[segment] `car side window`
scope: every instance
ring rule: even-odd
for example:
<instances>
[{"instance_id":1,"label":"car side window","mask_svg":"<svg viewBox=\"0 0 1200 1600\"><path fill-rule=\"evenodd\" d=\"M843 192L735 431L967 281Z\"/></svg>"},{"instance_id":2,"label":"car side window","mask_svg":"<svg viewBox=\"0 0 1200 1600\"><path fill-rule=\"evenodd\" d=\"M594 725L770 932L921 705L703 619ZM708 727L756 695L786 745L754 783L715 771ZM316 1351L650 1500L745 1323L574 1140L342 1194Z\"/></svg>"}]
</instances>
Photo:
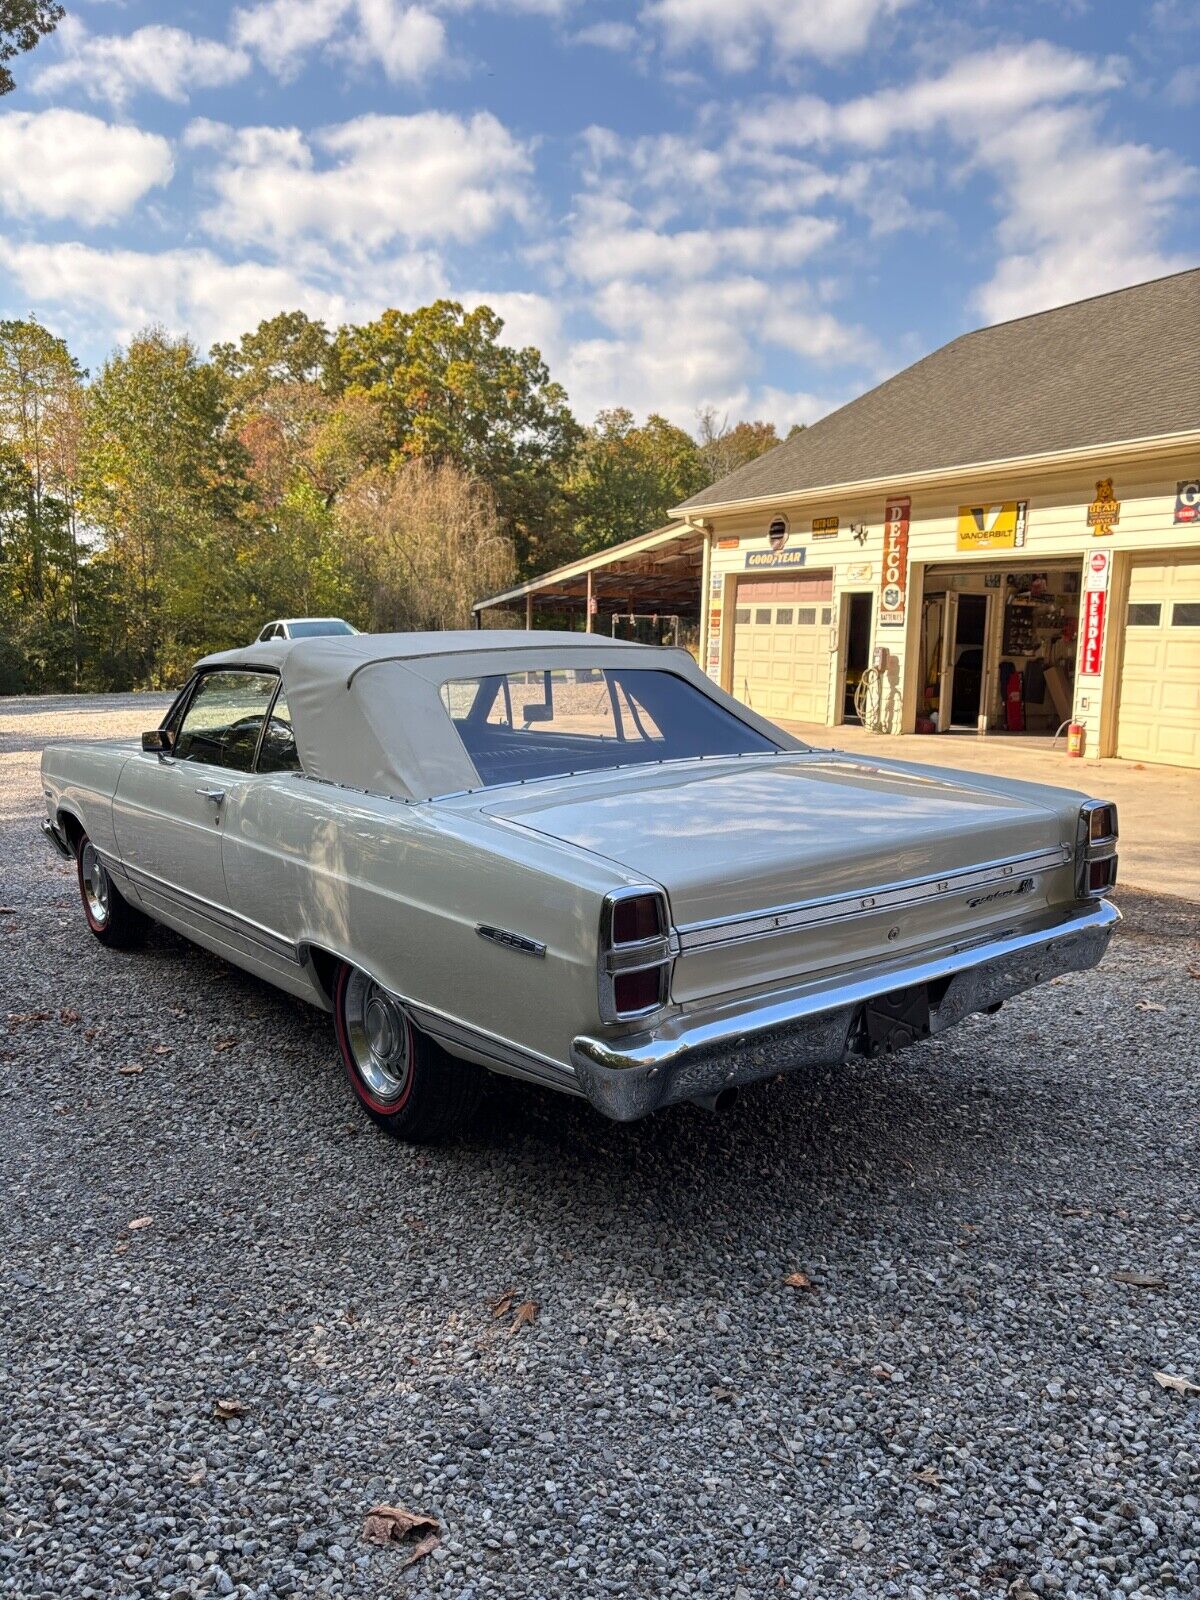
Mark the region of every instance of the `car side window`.
<instances>
[{"instance_id":1,"label":"car side window","mask_svg":"<svg viewBox=\"0 0 1200 1600\"><path fill-rule=\"evenodd\" d=\"M251 772L265 715L278 681L275 675L263 672L230 670L209 672L202 677L188 705L176 738L173 753L177 760L201 762L243 772Z\"/></svg>"},{"instance_id":2,"label":"car side window","mask_svg":"<svg viewBox=\"0 0 1200 1600\"><path fill-rule=\"evenodd\" d=\"M282 773L302 770L298 754L294 732L285 694L281 691L275 702L264 731L256 770L261 773Z\"/></svg>"}]
</instances>

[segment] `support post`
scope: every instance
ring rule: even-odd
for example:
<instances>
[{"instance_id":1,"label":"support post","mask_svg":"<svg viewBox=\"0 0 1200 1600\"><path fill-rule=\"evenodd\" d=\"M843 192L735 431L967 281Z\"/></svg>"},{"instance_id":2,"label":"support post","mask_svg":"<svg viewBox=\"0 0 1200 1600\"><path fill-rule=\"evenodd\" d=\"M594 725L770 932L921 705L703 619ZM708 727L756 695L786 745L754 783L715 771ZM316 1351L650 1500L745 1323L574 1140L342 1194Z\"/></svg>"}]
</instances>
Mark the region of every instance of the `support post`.
<instances>
[{"instance_id":1,"label":"support post","mask_svg":"<svg viewBox=\"0 0 1200 1600\"><path fill-rule=\"evenodd\" d=\"M585 631L590 634L593 630L593 575L590 568L586 576L586 610Z\"/></svg>"},{"instance_id":2,"label":"support post","mask_svg":"<svg viewBox=\"0 0 1200 1600\"><path fill-rule=\"evenodd\" d=\"M533 626L533 599L532 592L528 592L525 598L525 624L526 630L532 630Z\"/></svg>"}]
</instances>

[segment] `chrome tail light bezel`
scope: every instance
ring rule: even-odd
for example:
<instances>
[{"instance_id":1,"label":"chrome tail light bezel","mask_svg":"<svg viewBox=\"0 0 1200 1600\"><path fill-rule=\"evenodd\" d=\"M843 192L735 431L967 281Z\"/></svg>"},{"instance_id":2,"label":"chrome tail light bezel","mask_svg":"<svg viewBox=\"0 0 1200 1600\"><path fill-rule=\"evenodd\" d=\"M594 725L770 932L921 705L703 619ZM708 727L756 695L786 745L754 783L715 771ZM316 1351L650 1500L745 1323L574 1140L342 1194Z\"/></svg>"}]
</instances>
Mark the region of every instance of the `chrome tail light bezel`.
<instances>
[{"instance_id":1,"label":"chrome tail light bezel","mask_svg":"<svg viewBox=\"0 0 1200 1600\"><path fill-rule=\"evenodd\" d=\"M648 1018L662 1010L669 1001L673 963L679 948L671 927L669 908L665 892L653 885L629 886L606 894L602 903L599 934L598 988L601 1019L607 1023L623 1023ZM615 936L616 910L619 905L631 899L652 898L657 902L659 932L653 936L630 941L618 941ZM622 1009L618 1006L615 985L621 975L657 969L659 976L656 998L652 1003L633 1009Z\"/></svg>"},{"instance_id":2,"label":"chrome tail light bezel","mask_svg":"<svg viewBox=\"0 0 1200 1600\"><path fill-rule=\"evenodd\" d=\"M1077 824L1075 858L1075 886L1077 900L1094 900L1106 898L1116 885L1118 859L1117 848L1119 836L1118 811L1114 802L1101 800L1088 800L1081 805ZM1103 883L1093 888L1091 881L1093 865L1106 863Z\"/></svg>"}]
</instances>

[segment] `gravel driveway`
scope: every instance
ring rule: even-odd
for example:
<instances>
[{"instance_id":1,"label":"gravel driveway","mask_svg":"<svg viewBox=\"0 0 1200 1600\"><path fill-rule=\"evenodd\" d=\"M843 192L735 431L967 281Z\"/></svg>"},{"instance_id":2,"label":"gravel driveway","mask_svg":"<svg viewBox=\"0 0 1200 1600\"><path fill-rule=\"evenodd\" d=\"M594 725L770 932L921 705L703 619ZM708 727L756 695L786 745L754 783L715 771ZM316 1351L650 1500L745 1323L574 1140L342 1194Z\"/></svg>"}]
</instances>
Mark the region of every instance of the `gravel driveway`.
<instances>
[{"instance_id":1,"label":"gravel driveway","mask_svg":"<svg viewBox=\"0 0 1200 1600\"><path fill-rule=\"evenodd\" d=\"M390 1143L360 1114L339 1072L328 1020L162 932L137 956L106 952L87 935L72 875L38 840L37 754L49 737L132 733L157 718L144 699L0 701L3 1029L0 1039L0 1594L34 1596L522 1596L937 1597L1051 1594L1193 1597L1200 1593L1200 1398L1158 1385L1155 1370L1200 1381L1200 1169L1196 1027L1200 916L1182 903L1124 897L1127 919L1102 972L1067 979L905 1056L807 1074L746 1094L724 1118L684 1107L631 1127L607 1125L581 1104L500 1083L464 1146L420 1152ZM437 1516L445 1536L434 1553L404 1568L411 1547L364 1544L363 1514L381 1500ZM541 1308L531 1324L488 1308L507 1290Z\"/></svg>"}]
</instances>

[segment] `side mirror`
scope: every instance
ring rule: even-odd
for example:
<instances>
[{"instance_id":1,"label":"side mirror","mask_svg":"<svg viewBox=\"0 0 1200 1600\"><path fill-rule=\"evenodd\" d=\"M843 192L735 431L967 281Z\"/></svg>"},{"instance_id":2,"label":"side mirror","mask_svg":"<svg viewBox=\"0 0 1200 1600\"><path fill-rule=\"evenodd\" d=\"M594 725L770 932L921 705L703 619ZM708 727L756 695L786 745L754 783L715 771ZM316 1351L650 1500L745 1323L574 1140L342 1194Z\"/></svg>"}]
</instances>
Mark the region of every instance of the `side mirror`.
<instances>
[{"instance_id":1,"label":"side mirror","mask_svg":"<svg viewBox=\"0 0 1200 1600\"><path fill-rule=\"evenodd\" d=\"M174 744L174 734L173 730L162 728L157 728L142 733L142 750L147 753L168 754L172 751Z\"/></svg>"}]
</instances>

